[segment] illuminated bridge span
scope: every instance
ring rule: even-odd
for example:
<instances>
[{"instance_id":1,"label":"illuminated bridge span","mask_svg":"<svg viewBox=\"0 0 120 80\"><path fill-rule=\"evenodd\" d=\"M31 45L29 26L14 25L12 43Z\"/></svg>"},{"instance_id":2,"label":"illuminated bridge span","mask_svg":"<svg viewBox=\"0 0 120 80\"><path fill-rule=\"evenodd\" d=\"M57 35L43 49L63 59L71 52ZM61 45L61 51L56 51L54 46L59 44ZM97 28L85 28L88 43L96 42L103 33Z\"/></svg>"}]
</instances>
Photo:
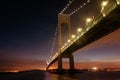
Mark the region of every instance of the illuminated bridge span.
<instances>
[{"instance_id":1,"label":"illuminated bridge span","mask_svg":"<svg viewBox=\"0 0 120 80\"><path fill-rule=\"evenodd\" d=\"M53 55L49 62L47 68L48 70L50 66L57 61L58 61L58 69L61 70L62 70L62 58L69 58L70 65L70 69L74 69L74 60L73 55L72 53L81 48L97 40L106 35L107 35L112 32L120 28L120 0L104 0L102 3L102 8L100 12L101 12L97 17L91 18L87 18L85 27L83 28L78 28L77 33L79 34L75 35L74 36L73 34L71 38L71 25L70 19L71 15L75 14L77 11L91 1L89 0L81 6L74 11L69 14L63 14L75 0L72 0L71 2L70 0L66 7L58 14L58 24L57 33L58 31L57 35L58 45L57 44L58 48L57 53L55 53L54 57ZM61 28L63 23L66 23L68 28L68 39L67 43L64 43L63 45L62 38L62 32Z\"/></svg>"}]
</instances>

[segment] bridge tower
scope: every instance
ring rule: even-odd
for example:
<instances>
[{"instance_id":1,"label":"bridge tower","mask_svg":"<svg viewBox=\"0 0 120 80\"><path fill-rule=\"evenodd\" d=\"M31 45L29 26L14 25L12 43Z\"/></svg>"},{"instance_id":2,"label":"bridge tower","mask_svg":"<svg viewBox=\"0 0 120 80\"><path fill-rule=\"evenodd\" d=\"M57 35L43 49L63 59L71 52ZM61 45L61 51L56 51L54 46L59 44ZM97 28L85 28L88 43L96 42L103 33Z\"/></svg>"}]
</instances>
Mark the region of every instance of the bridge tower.
<instances>
[{"instance_id":1,"label":"bridge tower","mask_svg":"<svg viewBox=\"0 0 120 80\"><path fill-rule=\"evenodd\" d=\"M58 43L57 48L58 46L58 52L61 52L62 44L63 44L62 31L62 27L67 27L68 31L68 39L70 39L71 35L71 25L70 18L69 14L58 14ZM70 69L74 69L74 62L73 55L72 54L66 55L62 55L62 53L59 57L58 62L58 69L61 70L62 70L62 58L69 58L70 68ZM67 26L62 26L62 24L65 24Z\"/></svg>"},{"instance_id":2,"label":"bridge tower","mask_svg":"<svg viewBox=\"0 0 120 80\"><path fill-rule=\"evenodd\" d=\"M71 29L70 18L69 14L58 14L58 50L59 52L62 46L63 39L62 38L62 26L63 28L62 24L66 24L65 25L64 27L68 27L68 37L70 40L71 33Z\"/></svg>"}]
</instances>

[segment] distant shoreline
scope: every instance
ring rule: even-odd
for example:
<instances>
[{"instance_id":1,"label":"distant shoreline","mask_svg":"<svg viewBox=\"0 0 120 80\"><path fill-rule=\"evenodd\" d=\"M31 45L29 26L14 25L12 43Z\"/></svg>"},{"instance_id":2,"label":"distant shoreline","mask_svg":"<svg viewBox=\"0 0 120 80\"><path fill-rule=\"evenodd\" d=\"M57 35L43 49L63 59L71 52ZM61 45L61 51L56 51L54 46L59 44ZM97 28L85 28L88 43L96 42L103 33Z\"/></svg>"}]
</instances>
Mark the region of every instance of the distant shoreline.
<instances>
[{"instance_id":1,"label":"distant shoreline","mask_svg":"<svg viewBox=\"0 0 120 80\"><path fill-rule=\"evenodd\" d=\"M69 73L55 74L54 72L54 74L47 71L39 70L26 70L28 71L13 72L0 72L0 80L46 80L47 77L47 80L53 80L54 77L55 79L56 80L82 80L80 79L87 80L99 79L102 80L120 80L120 71L116 72L118 71L115 72L111 71L113 72L101 71L93 71L95 72L86 71L74 73L72 74L73 73Z\"/></svg>"}]
</instances>

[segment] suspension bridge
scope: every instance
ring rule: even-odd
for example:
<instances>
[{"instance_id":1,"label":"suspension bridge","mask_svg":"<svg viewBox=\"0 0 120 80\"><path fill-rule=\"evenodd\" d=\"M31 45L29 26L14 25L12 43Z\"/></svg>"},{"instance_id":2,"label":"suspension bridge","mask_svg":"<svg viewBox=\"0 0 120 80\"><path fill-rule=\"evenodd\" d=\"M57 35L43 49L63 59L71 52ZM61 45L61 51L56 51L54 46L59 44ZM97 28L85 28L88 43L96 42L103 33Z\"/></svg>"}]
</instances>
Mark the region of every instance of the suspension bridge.
<instances>
[{"instance_id":1,"label":"suspension bridge","mask_svg":"<svg viewBox=\"0 0 120 80\"><path fill-rule=\"evenodd\" d=\"M73 70L74 68L74 60L73 53L79 49L86 46L87 45L107 35L120 28L120 0L105 0L101 2L101 8L99 12L100 12L97 16L89 18L87 18L84 26L86 27L81 27L77 29L77 34L75 35L70 35L72 34L71 23L71 16L76 15L76 13L80 11L83 7L90 6L86 4L88 4L93 0L88 0L84 3L78 6L76 6L78 7L71 12L66 10L70 9L73 4L78 5L76 4L77 2L78 3L77 0L76 0L72 0L68 2L68 3L58 15L58 27L56 29L56 33L55 33L57 37L57 52L52 56L48 62L48 64L46 70L48 70L51 65L58 61L58 69L60 70L64 69L62 67L62 58L69 58L70 69ZM67 27L68 30L67 33L68 38L66 42L64 41L64 37L61 35L64 35L62 29L63 26ZM92 9L91 12L93 11Z\"/></svg>"}]
</instances>

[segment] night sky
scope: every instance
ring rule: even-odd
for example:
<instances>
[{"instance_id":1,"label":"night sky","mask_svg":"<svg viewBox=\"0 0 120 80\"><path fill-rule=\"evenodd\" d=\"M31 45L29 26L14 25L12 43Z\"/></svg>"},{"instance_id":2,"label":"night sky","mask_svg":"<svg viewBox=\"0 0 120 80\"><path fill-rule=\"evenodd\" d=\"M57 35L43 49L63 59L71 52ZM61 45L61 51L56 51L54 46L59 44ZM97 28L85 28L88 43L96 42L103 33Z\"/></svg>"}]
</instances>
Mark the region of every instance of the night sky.
<instances>
[{"instance_id":1,"label":"night sky","mask_svg":"<svg viewBox=\"0 0 120 80\"><path fill-rule=\"evenodd\" d=\"M12 70L14 69L19 70L38 69L42 69L46 67L46 60L48 60L50 55L51 55L51 48L54 38L55 31L57 24L57 18L58 14L64 7L67 4L69 0L11 0L13 1L7 0L5 0L0 2L1 7L0 8L0 14L1 12L0 19L0 71ZM79 50L74 54L75 56L75 61L76 63L85 62L116 62L120 65L120 38L120 30L118 30L101 39L91 44L86 47ZM84 20L83 15L84 17L84 13L80 12L78 12L79 16ZM84 3L86 1L84 0L80 0L80 5ZM91 11L87 9L86 10L82 9L81 11ZM72 7L71 10L69 11L72 11ZM72 18L75 20L77 19ZM73 25L75 25L74 22ZM82 16L79 15L81 14Z\"/></svg>"}]
</instances>

